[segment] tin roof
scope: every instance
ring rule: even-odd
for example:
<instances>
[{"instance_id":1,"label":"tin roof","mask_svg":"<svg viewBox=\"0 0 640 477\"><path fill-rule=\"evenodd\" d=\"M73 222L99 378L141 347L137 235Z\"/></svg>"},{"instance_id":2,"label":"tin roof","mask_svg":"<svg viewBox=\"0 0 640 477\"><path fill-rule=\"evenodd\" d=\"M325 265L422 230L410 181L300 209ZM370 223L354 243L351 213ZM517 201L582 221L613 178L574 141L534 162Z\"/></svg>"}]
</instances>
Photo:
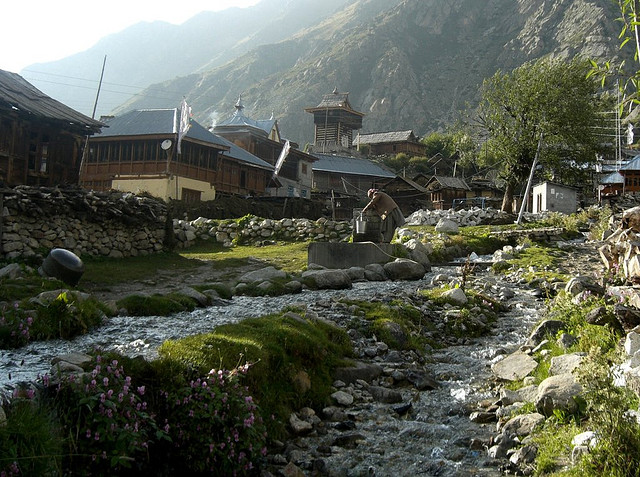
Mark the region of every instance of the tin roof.
<instances>
[{"instance_id":1,"label":"tin roof","mask_svg":"<svg viewBox=\"0 0 640 477\"><path fill-rule=\"evenodd\" d=\"M348 156L341 156L333 154L326 154L312 153L311 155L319 160L314 162L312 168L314 172L318 171L370 176L394 178L396 174L367 159Z\"/></svg>"},{"instance_id":2,"label":"tin roof","mask_svg":"<svg viewBox=\"0 0 640 477\"><path fill-rule=\"evenodd\" d=\"M426 184L427 189L432 190L434 189L433 183L436 182L444 189L454 189L471 190L464 179L455 177L445 176L433 176L431 180Z\"/></svg>"},{"instance_id":3,"label":"tin roof","mask_svg":"<svg viewBox=\"0 0 640 477\"><path fill-rule=\"evenodd\" d=\"M600 184L611 184L624 183L624 178L620 173L616 171L603 177L599 181Z\"/></svg>"},{"instance_id":4,"label":"tin roof","mask_svg":"<svg viewBox=\"0 0 640 477\"><path fill-rule=\"evenodd\" d=\"M61 128L76 130L82 134L92 133L100 131L104 124L85 115L48 96L36 88L19 75L5 70L0 70L0 109L10 110L24 116L28 116L39 119L53 121L60 124Z\"/></svg>"},{"instance_id":5,"label":"tin roof","mask_svg":"<svg viewBox=\"0 0 640 477\"><path fill-rule=\"evenodd\" d=\"M640 155L636 155L638 156L633 157L629 162L621 167L621 170L631 171L635 171L640 170Z\"/></svg>"}]
</instances>

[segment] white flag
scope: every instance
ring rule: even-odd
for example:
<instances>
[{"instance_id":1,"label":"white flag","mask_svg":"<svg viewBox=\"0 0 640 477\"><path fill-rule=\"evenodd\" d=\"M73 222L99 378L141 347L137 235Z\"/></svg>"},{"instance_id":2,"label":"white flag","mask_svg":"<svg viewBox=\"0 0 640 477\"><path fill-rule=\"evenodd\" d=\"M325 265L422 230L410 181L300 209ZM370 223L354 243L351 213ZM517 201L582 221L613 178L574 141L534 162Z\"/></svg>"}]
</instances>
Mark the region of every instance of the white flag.
<instances>
[{"instance_id":1,"label":"white flag","mask_svg":"<svg viewBox=\"0 0 640 477\"><path fill-rule=\"evenodd\" d=\"M634 140L634 127L632 123L629 123L627 129L627 145L632 145Z\"/></svg>"},{"instance_id":2,"label":"white flag","mask_svg":"<svg viewBox=\"0 0 640 477\"><path fill-rule=\"evenodd\" d=\"M179 155L181 152L181 143L182 139L187 132L190 126L191 107L187 105L186 99L183 98L181 106L180 119L179 127L178 131L177 152Z\"/></svg>"},{"instance_id":3,"label":"white flag","mask_svg":"<svg viewBox=\"0 0 640 477\"><path fill-rule=\"evenodd\" d=\"M277 176L281 167L285 160L285 159L289 152L290 148L290 143L288 139L285 143L276 163L274 172L274 176Z\"/></svg>"}]
</instances>

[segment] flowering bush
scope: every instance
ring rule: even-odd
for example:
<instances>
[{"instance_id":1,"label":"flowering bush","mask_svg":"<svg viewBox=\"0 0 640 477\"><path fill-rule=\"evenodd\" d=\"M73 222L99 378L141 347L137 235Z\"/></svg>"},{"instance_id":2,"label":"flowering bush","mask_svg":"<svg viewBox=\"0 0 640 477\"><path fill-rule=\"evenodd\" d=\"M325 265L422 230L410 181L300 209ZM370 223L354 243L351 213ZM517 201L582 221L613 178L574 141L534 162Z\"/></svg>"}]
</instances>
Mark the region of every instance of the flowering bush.
<instances>
[{"instance_id":1,"label":"flowering bush","mask_svg":"<svg viewBox=\"0 0 640 477\"><path fill-rule=\"evenodd\" d=\"M0 348L16 348L24 345L28 343L30 339L30 329L33 323L33 318L22 313L17 302L13 307L8 309L4 307L0 310Z\"/></svg>"},{"instance_id":2,"label":"flowering bush","mask_svg":"<svg viewBox=\"0 0 640 477\"><path fill-rule=\"evenodd\" d=\"M239 383L239 376L248 371L248 364L232 371L222 370L211 370L206 377L197 378L188 385L171 392L164 392L167 409L167 421L165 430L169 432L180 460L192 471L210 473L214 475L241 475L250 472L260 458L266 454L265 442L266 432L256 404L248 393L248 389Z\"/></svg>"},{"instance_id":3,"label":"flowering bush","mask_svg":"<svg viewBox=\"0 0 640 477\"><path fill-rule=\"evenodd\" d=\"M142 466L150 444L156 440L168 438L166 432L158 428L153 415L148 412L144 386L136 387L121 365L115 359L108 363L102 363L102 357L97 355L94 370L81 376L71 376L63 378L58 386L56 400L63 426L70 437L71 455L78 455L83 462L77 464L104 470L105 467L115 470L131 466L133 462Z\"/></svg>"}]
</instances>

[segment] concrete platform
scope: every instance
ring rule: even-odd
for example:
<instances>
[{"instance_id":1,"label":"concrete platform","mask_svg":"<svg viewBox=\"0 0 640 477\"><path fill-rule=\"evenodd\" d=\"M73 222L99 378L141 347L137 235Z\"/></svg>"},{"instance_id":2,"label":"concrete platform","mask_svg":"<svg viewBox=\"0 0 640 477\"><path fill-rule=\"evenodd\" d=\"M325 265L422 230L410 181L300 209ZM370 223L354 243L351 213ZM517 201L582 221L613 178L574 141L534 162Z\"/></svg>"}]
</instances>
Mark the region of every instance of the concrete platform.
<instances>
[{"instance_id":1,"label":"concrete platform","mask_svg":"<svg viewBox=\"0 0 640 477\"><path fill-rule=\"evenodd\" d=\"M376 263L382 264L394 260L394 251L402 245L394 244L368 242L340 243L318 242L313 242L309 244L308 253L308 264L317 264L332 269L340 269L354 267L364 267L369 264Z\"/></svg>"}]
</instances>

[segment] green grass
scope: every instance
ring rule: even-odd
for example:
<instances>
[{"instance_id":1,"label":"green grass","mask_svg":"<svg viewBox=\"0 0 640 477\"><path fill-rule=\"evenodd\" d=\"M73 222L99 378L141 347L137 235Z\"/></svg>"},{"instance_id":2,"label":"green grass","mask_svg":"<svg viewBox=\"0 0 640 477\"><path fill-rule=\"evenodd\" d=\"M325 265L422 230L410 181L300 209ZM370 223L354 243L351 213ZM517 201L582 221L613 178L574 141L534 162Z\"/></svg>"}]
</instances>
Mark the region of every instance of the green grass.
<instances>
[{"instance_id":1,"label":"green grass","mask_svg":"<svg viewBox=\"0 0 640 477\"><path fill-rule=\"evenodd\" d=\"M273 415L278 418L271 425L285 422L291 412L305 406L320 409L327 405L333 379L332 374L335 367L346 363L352 352L350 341L345 331L322 321L304 319L303 315L289 311L262 317L245 319L238 323L219 326L212 332L164 342L158 351L162 359L174 360L205 373L212 369L231 369L245 362L252 363L245 382L252 395L256 397L265 416ZM307 389L296 384L301 373L308 375L311 386ZM277 433L283 430L271 429Z\"/></svg>"},{"instance_id":2,"label":"green grass","mask_svg":"<svg viewBox=\"0 0 640 477\"><path fill-rule=\"evenodd\" d=\"M265 266L271 265L286 272L295 272L305 269L307 264L307 254L309 242L279 242L273 245L266 245L258 247L252 246L238 246L230 248L226 248L216 242L203 242L179 253L183 258L202 260L214 262L216 268L223 269L248 263L249 260L259 260L264 262Z\"/></svg>"}]
</instances>

